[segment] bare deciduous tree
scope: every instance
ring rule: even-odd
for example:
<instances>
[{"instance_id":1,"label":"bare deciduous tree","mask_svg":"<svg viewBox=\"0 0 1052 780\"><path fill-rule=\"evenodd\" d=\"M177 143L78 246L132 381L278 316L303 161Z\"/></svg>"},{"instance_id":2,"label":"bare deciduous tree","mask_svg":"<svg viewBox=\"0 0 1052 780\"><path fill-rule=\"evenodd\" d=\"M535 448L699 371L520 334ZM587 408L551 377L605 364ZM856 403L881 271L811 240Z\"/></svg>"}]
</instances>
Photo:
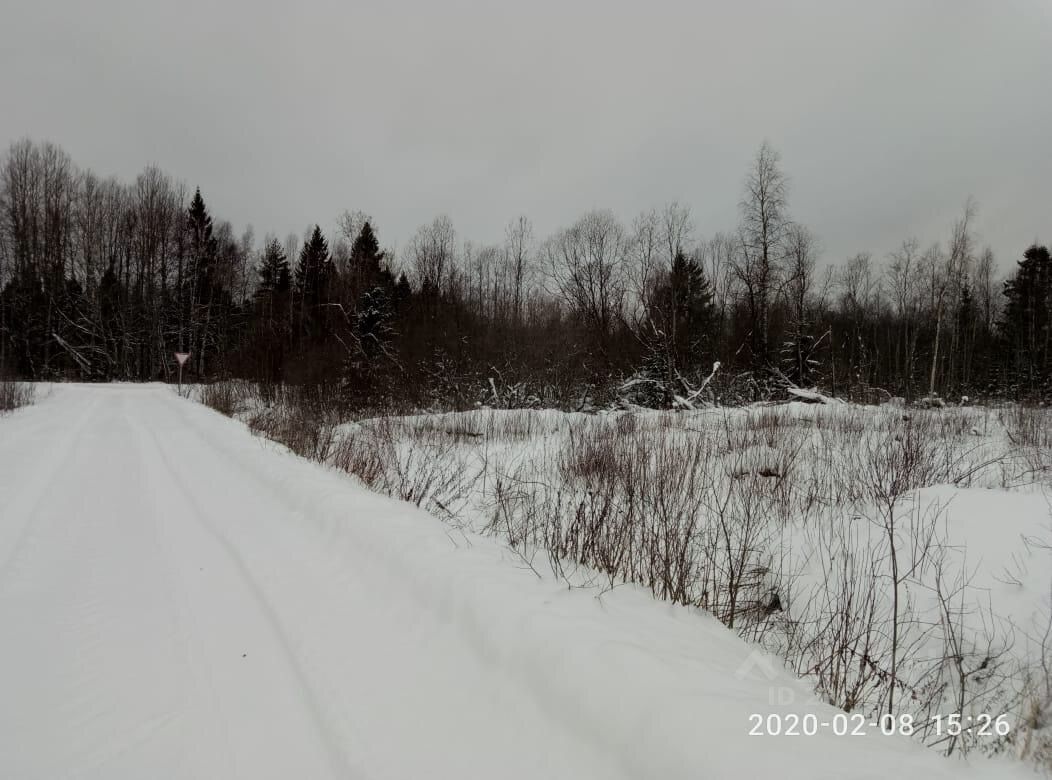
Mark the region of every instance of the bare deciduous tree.
<instances>
[{"instance_id":1,"label":"bare deciduous tree","mask_svg":"<svg viewBox=\"0 0 1052 780\"><path fill-rule=\"evenodd\" d=\"M456 234L452 222L448 216L442 215L429 224L419 228L407 247L407 256L418 284L422 287L428 287L440 293L449 290L454 282L456 273Z\"/></svg>"},{"instance_id":2,"label":"bare deciduous tree","mask_svg":"<svg viewBox=\"0 0 1052 780\"><path fill-rule=\"evenodd\" d=\"M785 280L782 290L789 314L789 336L794 364L795 381L805 382L811 373L808 368L814 343L808 343L806 331L810 323L808 308L813 287L815 283L815 267L818 248L817 239L809 229L802 225L792 225L787 232Z\"/></svg>"},{"instance_id":3,"label":"bare deciduous tree","mask_svg":"<svg viewBox=\"0 0 1052 780\"><path fill-rule=\"evenodd\" d=\"M907 239L898 249L891 253L886 272L886 279L901 334L900 341L896 348L897 360L901 360L899 371L901 377L900 381L906 389L906 397L911 399L914 366L919 335L920 285L921 268L919 242L915 239Z\"/></svg>"},{"instance_id":4,"label":"bare deciduous tree","mask_svg":"<svg viewBox=\"0 0 1052 780\"><path fill-rule=\"evenodd\" d=\"M600 340L605 340L623 313L627 289L625 268L628 246L627 232L611 211L595 211L584 216L571 227L561 231L546 242L544 249L545 271L555 290L576 313L590 323Z\"/></svg>"},{"instance_id":5,"label":"bare deciduous tree","mask_svg":"<svg viewBox=\"0 0 1052 780\"><path fill-rule=\"evenodd\" d=\"M976 205L973 199L969 198L966 203L962 214L954 224L951 234L949 253L945 256L934 246L925 257L925 265L930 276L931 284L932 309L934 314L935 328L929 386L929 396L934 397L936 393L941 338L947 305L953 285L960 284L962 274L966 272L972 255L974 240L970 229L976 212Z\"/></svg>"},{"instance_id":6,"label":"bare deciduous tree","mask_svg":"<svg viewBox=\"0 0 1052 780\"><path fill-rule=\"evenodd\" d=\"M524 302L529 282L530 267L534 236L532 222L525 216L521 215L507 225L505 232L505 260L508 272L511 300L511 318L514 325L522 324L524 313Z\"/></svg>"},{"instance_id":7,"label":"bare deciduous tree","mask_svg":"<svg viewBox=\"0 0 1052 780\"><path fill-rule=\"evenodd\" d=\"M739 235L741 251L734 264L734 272L743 286L752 321L752 342L754 365L768 365L770 359L770 311L774 295L780 280L785 241L790 222L788 211L788 182L780 167L780 155L765 141L755 157L746 181L745 192L740 204L741 220Z\"/></svg>"}]
</instances>

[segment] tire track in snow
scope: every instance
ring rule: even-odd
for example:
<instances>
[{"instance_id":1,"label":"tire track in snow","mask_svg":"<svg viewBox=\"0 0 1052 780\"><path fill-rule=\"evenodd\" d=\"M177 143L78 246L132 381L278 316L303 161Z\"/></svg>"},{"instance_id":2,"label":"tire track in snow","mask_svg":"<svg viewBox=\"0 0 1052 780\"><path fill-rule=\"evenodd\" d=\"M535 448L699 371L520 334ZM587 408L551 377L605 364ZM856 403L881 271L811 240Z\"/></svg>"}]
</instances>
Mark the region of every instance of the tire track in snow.
<instances>
[{"instance_id":1,"label":"tire track in snow","mask_svg":"<svg viewBox=\"0 0 1052 780\"><path fill-rule=\"evenodd\" d=\"M1 776L24 778L72 776L60 767L76 766L78 777L126 776L120 770L164 751L183 732L177 686L171 682L180 676L171 651L172 623L161 580L150 576L158 550L140 519L148 513L149 494L126 487L141 484L141 470L134 448L126 447L128 404L120 396L102 409L97 401L84 407L90 420L80 425L66 425L66 415L54 415L51 430L42 432L48 445L72 435L72 452L63 457L61 447L54 447L61 464L53 471L45 467L41 475L53 488L41 493L28 519L36 520L17 559L18 579L0 592L0 622L9 633L0 649L0 685L8 702L18 702L18 710L0 708ZM28 468L39 468L40 460L33 459Z\"/></svg>"},{"instance_id":2,"label":"tire track in snow","mask_svg":"<svg viewBox=\"0 0 1052 780\"><path fill-rule=\"evenodd\" d=\"M223 777L238 777L236 759L233 750L229 723L212 665L207 662L207 652L200 647L200 640L194 641L202 630L184 588L180 587L180 575L178 562L172 558L173 541L165 523L162 510L157 499L168 480L159 483L157 476L149 466L145 454L153 452L157 445L155 438L149 436L142 426L133 423L131 427L135 436L145 484L154 499L153 511L150 516L152 533L158 548L164 550L163 561L165 576L176 622L181 630L177 631L175 640L179 647L185 666L197 684L184 691L187 710L192 710L196 695L207 699L211 705L209 711L212 733L220 735L224 750L222 760L225 766ZM210 770L219 775L219 766L211 765Z\"/></svg>"},{"instance_id":3,"label":"tire track in snow","mask_svg":"<svg viewBox=\"0 0 1052 780\"><path fill-rule=\"evenodd\" d=\"M32 459L4 457L4 461L23 462L32 476L28 484L23 485L12 500L6 503L4 516L14 518L25 517L9 548L0 560L0 591L4 588L19 558L32 534L33 527L39 520L41 499L55 484L54 478L71 462L81 444L80 435L93 418L102 399L95 397L92 403L86 405L66 435L61 437L59 446L47 450L46 467L27 468L40 462ZM0 449L12 448L19 453L19 444L23 437L16 437L12 440L3 440ZM54 421L49 419L40 428L46 429ZM39 430L34 427L33 436ZM52 442L55 437L50 437L47 441Z\"/></svg>"},{"instance_id":4,"label":"tire track in snow","mask_svg":"<svg viewBox=\"0 0 1052 780\"><path fill-rule=\"evenodd\" d=\"M366 780L366 776L361 768L353 764L329 724L319 700L297 658L290 641L274 609L235 547L210 519L208 513L182 475L181 470L172 460L154 430L144 428L135 422L135 427L148 438L157 460L165 467L165 473L187 507L194 520L219 547L251 597L260 614L265 621L283 657L285 666L295 680L303 705L313 724L318 738L327 755L335 777L359 780Z\"/></svg>"},{"instance_id":5,"label":"tire track in snow","mask_svg":"<svg viewBox=\"0 0 1052 780\"><path fill-rule=\"evenodd\" d=\"M543 696L525 675L511 674L502 659L505 649L491 640L485 617L475 615L470 607L451 601L448 583L426 581L400 569L406 563L385 547L396 537L384 540L370 521L354 527L367 532L355 540L366 545L355 556L341 558L340 565L369 570L369 577L363 582L359 576L352 587L382 592L387 600L410 598L402 607L408 625L417 619L454 629L457 657L474 659L466 664L473 679L491 677L491 690L516 702L517 708L525 714L518 721L529 731L545 733L549 744L564 743L554 753L566 756L567 749L590 754L588 764L601 777L623 777L623 769L603 751L609 735L597 735L590 727L598 724L576 722L574 715L576 703L561 696ZM255 484L292 516L309 522L296 530L328 545L341 545L340 523L328 523L342 513L348 520L356 516L356 505L347 505L339 488L331 497L337 500L327 509L327 485L313 501L304 502L304 493L296 483L273 482L254 460L243 458L245 446L237 446L239 438L248 435L243 425L202 406L171 397L166 403L182 425L207 445L214 459L230 469L228 479L234 484ZM386 511L396 511L400 502L378 495L356 484L346 484L343 488L361 492L368 503L379 502ZM444 699L456 700L464 675L439 666L434 671L452 681L453 687L443 692ZM404 642L404 628L385 626L364 633L391 642ZM568 767L542 766L540 773L528 772L529 776L575 777L581 774L567 774ZM319 478L328 469L289 453L297 468L306 467ZM284 448L266 439L259 441L259 450L272 457ZM346 569L327 584L330 590L334 582L351 584ZM402 660L406 671L420 663L415 657ZM329 477L345 480L345 474L333 472ZM492 702L475 702L488 710ZM522 766L512 775L523 776ZM386 582L386 587L375 584L378 579ZM399 681L390 681L397 691ZM505 720L505 711L495 715ZM313 566L310 575L319 573Z\"/></svg>"}]
</instances>

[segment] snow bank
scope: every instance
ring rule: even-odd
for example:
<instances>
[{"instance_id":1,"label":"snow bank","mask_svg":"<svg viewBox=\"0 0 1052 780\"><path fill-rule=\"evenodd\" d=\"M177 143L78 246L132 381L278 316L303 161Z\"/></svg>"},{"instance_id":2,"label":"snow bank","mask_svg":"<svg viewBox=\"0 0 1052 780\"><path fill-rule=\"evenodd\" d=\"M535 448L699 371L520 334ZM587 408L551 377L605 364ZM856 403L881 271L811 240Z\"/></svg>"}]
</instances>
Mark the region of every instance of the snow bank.
<instances>
[{"instance_id":1,"label":"snow bank","mask_svg":"<svg viewBox=\"0 0 1052 780\"><path fill-rule=\"evenodd\" d=\"M409 599L456 627L479 663L506 676L567 732L609 758L625 777L681 779L771 776L782 778L992 777L1029 776L1023 769L982 763L972 767L942 758L903 736L835 736L826 728L814 736L749 736L751 715L814 713L821 722L830 722L837 711L812 699L807 688L710 617L698 611L661 604L640 590L624 587L600 596L540 577L510 551L491 539L455 533L423 512L363 490L343 475L325 471L248 435L241 424L172 397L168 400L185 424L231 463L226 480L241 472L267 489L286 512L289 522L319 535L341 565L370 573L380 602L393 593ZM524 751L545 750L545 745L522 745Z\"/></svg>"}]
</instances>

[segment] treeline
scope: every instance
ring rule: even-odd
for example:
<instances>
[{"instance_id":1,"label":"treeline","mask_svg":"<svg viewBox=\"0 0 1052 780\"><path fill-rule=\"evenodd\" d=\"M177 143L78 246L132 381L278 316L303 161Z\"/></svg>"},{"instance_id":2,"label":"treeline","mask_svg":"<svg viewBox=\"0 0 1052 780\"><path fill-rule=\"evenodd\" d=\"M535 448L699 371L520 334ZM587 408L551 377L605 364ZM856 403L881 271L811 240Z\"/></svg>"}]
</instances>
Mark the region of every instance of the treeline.
<instances>
[{"instance_id":1,"label":"treeline","mask_svg":"<svg viewBox=\"0 0 1052 780\"><path fill-rule=\"evenodd\" d=\"M712 397L731 402L767 397L789 383L863 401L895 396L1048 398L1052 393L1052 262L1046 247L1029 247L1004 280L991 250L976 244L970 200L942 242L907 240L886 259L864 253L819 269L819 239L790 216L788 184L776 152L764 144L746 174L737 228L700 239L687 208L674 203L624 223L608 211L591 212L548 237L537 237L527 217L514 218L497 246L464 242L445 216L421 227L398 255L382 246L374 221L361 212L344 213L331 236L315 226L302 236L256 238L212 217L203 197L154 167L128 184L79 169L58 146L25 140L12 145L0 162L0 374L24 379L171 380L174 351L191 352L190 375L202 379L226 376L320 388L352 405L579 405L613 399L664 406Z\"/></svg>"}]
</instances>

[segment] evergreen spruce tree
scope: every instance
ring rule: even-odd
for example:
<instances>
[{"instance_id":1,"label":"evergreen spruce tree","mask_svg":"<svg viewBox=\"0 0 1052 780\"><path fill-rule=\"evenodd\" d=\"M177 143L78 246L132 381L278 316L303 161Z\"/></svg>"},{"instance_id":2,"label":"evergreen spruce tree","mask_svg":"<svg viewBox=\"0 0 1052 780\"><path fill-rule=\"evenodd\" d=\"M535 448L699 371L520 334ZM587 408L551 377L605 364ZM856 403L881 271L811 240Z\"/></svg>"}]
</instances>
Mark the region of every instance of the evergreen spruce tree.
<instances>
[{"instance_id":1,"label":"evergreen spruce tree","mask_svg":"<svg viewBox=\"0 0 1052 780\"><path fill-rule=\"evenodd\" d=\"M218 243L213 234L213 223L198 187L187 212L187 223L189 254L192 265L191 269L194 287L192 291L193 297L192 303L208 303L214 298L218 283L216 276L216 262L218 251Z\"/></svg>"},{"instance_id":2,"label":"evergreen spruce tree","mask_svg":"<svg viewBox=\"0 0 1052 780\"><path fill-rule=\"evenodd\" d=\"M800 387L813 387L818 383L821 364L816 355L819 344L819 339L803 329L804 323L800 323L790 338L783 342L780 352L780 369L794 384Z\"/></svg>"},{"instance_id":3,"label":"evergreen spruce tree","mask_svg":"<svg viewBox=\"0 0 1052 780\"><path fill-rule=\"evenodd\" d=\"M284 250L276 238L271 238L266 244L258 271L259 277L259 286L256 293L257 297L269 296L275 294L287 293L291 285L290 267Z\"/></svg>"},{"instance_id":4,"label":"evergreen spruce tree","mask_svg":"<svg viewBox=\"0 0 1052 780\"><path fill-rule=\"evenodd\" d=\"M675 255L668 271L656 284L648 302L648 313L649 326L644 334L645 350L640 388L646 387L645 393L636 392L635 396L640 403L666 405L670 403L678 385L680 375L693 370L700 365L707 337L711 331L715 318L712 289L699 262L680 251Z\"/></svg>"},{"instance_id":5,"label":"evergreen spruce tree","mask_svg":"<svg viewBox=\"0 0 1052 780\"><path fill-rule=\"evenodd\" d=\"M692 369L701 363L701 353L705 341L713 326L715 315L712 289L699 262L680 251L676 253L667 277L658 285L652 300L650 315L652 321L664 335L670 361L680 370Z\"/></svg>"},{"instance_id":6,"label":"evergreen spruce tree","mask_svg":"<svg viewBox=\"0 0 1052 780\"><path fill-rule=\"evenodd\" d=\"M1008 389L1028 393L1039 390L1049 391L1052 378L1052 283L1052 258L1047 247L1034 245L1027 249L1014 274L1004 283L1004 293L1006 300L1000 323L1000 330Z\"/></svg>"},{"instance_id":7,"label":"evergreen spruce tree","mask_svg":"<svg viewBox=\"0 0 1052 780\"><path fill-rule=\"evenodd\" d=\"M385 254L380 250L378 241L370 223L366 220L351 249L351 266L355 288L361 291L355 307L354 330L356 353L351 357L350 368L352 379L361 392L374 397L381 392L390 367L394 364L391 343L395 334L394 322L397 310L409 295L408 281L403 273L398 283L384 263Z\"/></svg>"},{"instance_id":8,"label":"evergreen spruce tree","mask_svg":"<svg viewBox=\"0 0 1052 780\"><path fill-rule=\"evenodd\" d=\"M385 258L385 253L381 251L377 237L369 221L365 221L351 247L349 262L350 271L353 277L352 282L353 286L352 291L355 296L365 293L381 282L384 273L383 262Z\"/></svg>"},{"instance_id":9,"label":"evergreen spruce tree","mask_svg":"<svg viewBox=\"0 0 1052 780\"><path fill-rule=\"evenodd\" d=\"M388 345L394 332L393 322L398 294L394 277L384 264L385 254L380 248L378 240L370 222L365 221L351 248L350 259L351 272L354 276L354 289L360 291L355 310L354 328L355 338L360 353L355 362L355 372L375 376L379 369L379 363L390 355Z\"/></svg>"},{"instance_id":10,"label":"evergreen spruce tree","mask_svg":"<svg viewBox=\"0 0 1052 780\"><path fill-rule=\"evenodd\" d=\"M327 242L319 228L316 224L310 239L303 245L295 272L295 288L299 314L300 334L309 338L321 338L324 332L322 327L327 318L321 310L324 303L328 303L329 290L334 274L334 270Z\"/></svg>"},{"instance_id":11,"label":"evergreen spruce tree","mask_svg":"<svg viewBox=\"0 0 1052 780\"><path fill-rule=\"evenodd\" d=\"M8 338L9 351L6 356L9 363L5 368L17 375L32 379L40 379L45 376L39 358L43 351L43 345L47 338L45 314L47 299L41 279L30 266L25 266L17 271L2 291L5 312L7 333L0 335Z\"/></svg>"},{"instance_id":12,"label":"evergreen spruce tree","mask_svg":"<svg viewBox=\"0 0 1052 780\"><path fill-rule=\"evenodd\" d=\"M261 375L269 381L280 381L283 376L283 365L290 335L289 311L291 284L291 275L286 252L276 238L269 238L266 243L258 270L259 284L255 294L255 311L256 317L255 340L258 365Z\"/></svg>"},{"instance_id":13,"label":"evergreen spruce tree","mask_svg":"<svg viewBox=\"0 0 1052 780\"><path fill-rule=\"evenodd\" d=\"M393 312L389 293L383 286L377 286L363 294L356 316L355 325L355 332L364 360L371 363L386 351L386 345L392 333L391 320Z\"/></svg>"},{"instance_id":14,"label":"evergreen spruce tree","mask_svg":"<svg viewBox=\"0 0 1052 780\"><path fill-rule=\"evenodd\" d=\"M406 275L403 271L399 276L394 288L393 300L395 309L401 309L405 303L409 301L412 295L412 288Z\"/></svg>"},{"instance_id":15,"label":"evergreen spruce tree","mask_svg":"<svg viewBox=\"0 0 1052 780\"><path fill-rule=\"evenodd\" d=\"M203 375L212 370L211 361L222 361L224 342L228 335L234 307L229 286L236 260L232 242L226 240L222 245L214 233L213 222L198 187L188 209L185 224L189 264L188 277L181 292L182 302L178 347L191 352L194 366L198 374Z\"/></svg>"},{"instance_id":16,"label":"evergreen spruce tree","mask_svg":"<svg viewBox=\"0 0 1052 780\"><path fill-rule=\"evenodd\" d=\"M316 224L310 239L306 242L301 250L295 274L296 290L300 297L310 304L316 305L324 300L327 285L331 275L331 261L327 242L319 228Z\"/></svg>"}]
</instances>

